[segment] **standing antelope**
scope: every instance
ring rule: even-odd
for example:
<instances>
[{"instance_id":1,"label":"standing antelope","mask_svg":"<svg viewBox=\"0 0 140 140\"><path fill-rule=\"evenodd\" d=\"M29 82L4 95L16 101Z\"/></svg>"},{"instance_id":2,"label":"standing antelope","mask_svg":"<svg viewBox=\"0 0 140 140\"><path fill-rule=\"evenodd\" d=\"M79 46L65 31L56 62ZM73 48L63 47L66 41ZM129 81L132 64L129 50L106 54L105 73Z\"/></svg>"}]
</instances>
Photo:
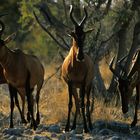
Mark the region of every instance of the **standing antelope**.
<instances>
[{"instance_id":1,"label":"standing antelope","mask_svg":"<svg viewBox=\"0 0 140 140\"><path fill-rule=\"evenodd\" d=\"M1 39L1 37L5 28L4 24L0 19L0 24L2 28L0 32L0 63L4 71L3 71L5 79L9 86L10 95L11 103L10 107L11 107L10 126L11 127L13 127L13 120L14 100L14 96L15 96L17 91L18 91L22 99L22 103L23 111L22 113L24 114L25 99L25 96L27 96L28 108L28 119L30 114L31 116L31 125L33 125L33 127L35 130L40 121L39 108L39 101L40 91L42 87L44 79L44 69L38 58L32 55L28 55L23 53L21 50L15 51L13 51L7 48L6 45L6 44L12 40L13 36L13 35L10 36L4 40ZM33 111L33 100L32 93L31 93L33 90L35 85L37 85L37 92L36 97L37 109L36 120L35 122Z\"/></svg>"},{"instance_id":2,"label":"standing antelope","mask_svg":"<svg viewBox=\"0 0 140 140\"><path fill-rule=\"evenodd\" d=\"M110 69L113 73L114 75L118 77L119 89L121 94L122 104L122 111L123 113L127 113L128 111L128 106L131 95L132 97L133 90L136 86L136 96L135 107L135 111L134 118L131 124L131 127L134 127L136 125L137 121L137 113L139 101L140 95L140 79L139 81L140 77L140 52L138 52L138 55L136 60L131 70L127 76L125 76L126 74L123 69L124 68L121 68L120 65L121 67L122 60L120 61L118 66L120 67L120 68L118 68L119 72L114 69L113 68L114 58L111 62L110 65Z\"/></svg>"},{"instance_id":3,"label":"standing antelope","mask_svg":"<svg viewBox=\"0 0 140 140\"><path fill-rule=\"evenodd\" d=\"M76 108L75 115L73 123L72 130L76 128L76 122L77 116L79 109L79 102L80 100L81 105L82 113L84 124L84 131L87 132L88 132L87 121L88 120L90 130L92 129L92 125L89 108L90 106L90 93L92 85L93 75L93 64L91 58L86 54L84 54L83 49L85 37L85 33L83 30L85 22L87 18L87 12L85 8L84 9L85 15L83 19L79 25L75 20L72 15L73 9L72 5L71 7L70 12L70 17L72 21L75 26L75 31L70 34L71 35L73 39L72 46L69 52L62 65L62 77L67 84L68 86L69 97L68 112L68 116L67 123L65 129L65 131L69 131L70 121L70 117L72 106L72 96L73 96L75 100L75 104ZM86 121L85 112L85 105L84 101L85 99L85 95L87 100L86 109L87 115L87 119ZM78 99L78 95L76 91L78 87L80 89L79 93L80 99L79 101Z\"/></svg>"}]
</instances>

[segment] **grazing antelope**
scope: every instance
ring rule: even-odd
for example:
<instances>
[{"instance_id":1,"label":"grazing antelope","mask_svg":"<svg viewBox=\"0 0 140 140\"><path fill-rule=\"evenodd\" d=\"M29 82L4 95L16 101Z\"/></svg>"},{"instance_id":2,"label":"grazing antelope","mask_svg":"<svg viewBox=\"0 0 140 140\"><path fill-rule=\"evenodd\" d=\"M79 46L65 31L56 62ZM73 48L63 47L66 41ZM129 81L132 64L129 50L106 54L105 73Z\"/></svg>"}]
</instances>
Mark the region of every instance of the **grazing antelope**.
<instances>
[{"instance_id":1,"label":"grazing antelope","mask_svg":"<svg viewBox=\"0 0 140 140\"><path fill-rule=\"evenodd\" d=\"M76 123L77 115L79 111L79 101L80 101L82 113L84 124L84 131L87 132L89 131L87 126L87 122L88 120L90 130L92 129L92 125L89 108L90 108L90 93L92 85L93 75L93 64L91 59L88 55L83 52L83 49L85 37L85 32L83 31L84 25L86 21L87 17L87 12L85 8L84 9L85 15L83 19L79 25L75 20L72 15L73 9L72 5L71 7L70 12L70 17L72 21L75 26L75 31L70 34L73 39L72 46L69 52L62 65L62 77L67 84L68 86L69 97L68 112L68 116L67 123L65 129L65 131L69 131L70 121L70 116L73 103L72 102L72 96L74 96L76 109L73 123L72 130L76 128ZM85 105L84 100L86 95L86 112L87 118L86 120L85 111ZM77 88L81 89L79 91L80 100L78 100Z\"/></svg>"},{"instance_id":2,"label":"grazing antelope","mask_svg":"<svg viewBox=\"0 0 140 140\"><path fill-rule=\"evenodd\" d=\"M13 127L13 119L14 99L14 95L15 97L17 90L20 95L22 99L22 103L23 111L22 113L24 114L25 99L25 96L27 96L28 108L28 119L30 114L31 116L31 125L33 125L33 127L35 130L40 121L39 108L39 101L40 91L42 87L44 79L44 69L38 58L32 55L28 55L23 53L21 50L15 51L13 51L7 48L6 45L6 44L12 40L13 36L13 35L10 36L4 40L1 39L1 35L2 35L5 28L5 27L4 23L0 20L0 24L2 28L0 32L0 63L4 71L3 71L5 79L9 86L10 95L11 103L10 107L11 107L10 126L11 127ZM35 120L33 112L33 99L32 92L34 88L35 85L37 85L37 89L36 100L37 107L36 122Z\"/></svg>"},{"instance_id":3,"label":"grazing antelope","mask_svg":"<svg viewBox=\"0 0 140 140\"><path fill-rule=\"evenodd\" d=\"M128 111L128 106L131 95L132 97L133 90L136 86L136 96L135 107L135 111L134 118L131 124L131 127L134 127L136 125L137 121L137 113L139 101L140 95L140 79L139 81L140 77L140 52L138 52L138 55L134 64L131 70L127 76L126 75L123 69L124 68L119 66L121 66L122 60L120 61L118 66L121 67L117 69L120 71L115 71L117 70L113 69L114 58L111 62L110 65L110 69L113 73L114 75L118 77L119 89L121 94L122 104L122 111L123 113L127 113Z\"/></svg>"}]
</instances>

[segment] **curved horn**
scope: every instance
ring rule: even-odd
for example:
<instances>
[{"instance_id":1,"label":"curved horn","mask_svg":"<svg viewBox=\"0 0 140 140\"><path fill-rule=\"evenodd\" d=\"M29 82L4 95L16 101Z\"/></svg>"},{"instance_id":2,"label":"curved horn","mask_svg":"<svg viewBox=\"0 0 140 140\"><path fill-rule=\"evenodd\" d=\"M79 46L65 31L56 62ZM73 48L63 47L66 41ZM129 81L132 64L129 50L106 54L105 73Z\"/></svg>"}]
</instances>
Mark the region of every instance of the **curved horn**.
<instances>
[{"instance_id":1,"label":"curved horn","mask_svg":"<svg viewBox=\"0 0 140 140\"><path fill-rule=\"evenodd\" d=\"M117 72L113 67L114 62L115 58L115 56L114 56L111 61L109 65L109 67L111 71L116 77L120 77L120 76Z\"/></svg>"},{"instance_id":2,"label":"curved horn","mask_svg":"<svg viewBox=\"0 0 140 140\"><path fill-rule=\"evenodd\" d=\"M117 63L121 64L125 59L128 55L126 55L119 60L118 61Z\"/></svg>"},{"instance_id":3,"label":"curved horn","mask_svg":"<svg viewBox=\"0 0 140 140\"><path fill-rule=\"evenodd\" d=\"M72 21L75 26L79 26L75 20L72 15L73 11L73 7L74 6L70 5L70 17Z\"/></svg>"},{"instance_id":4,"label":"curved horn","mask_svg":"<svg viewBox=\"0 0 140 140\"><path fill-rule=\"evenodd\" d=\"M1 29L0 32L0 40L1 38L1 37L5 28L5 27L4 23L0 20Z\"/></svg>"},{"instance_id":5,"label":"curved horn","mask_svg":"<svg viewBox=\"0 0 140 140\"><path fill-rule=\"evenodd\" d=\"M125 71L125 69L123 65L122 64L122 63L128 55L126 55L123 57L119 60L118 59L117 65L121 71L122 70L124 73Z\"/></svg>"},{"instance_id":6,"label":"curved horn","mask_svg":"<svg viewBox=\"0 0 140 140\"><path fill-rule=\"evenodd\" d=\"M86 8L84 6L84 9L85 15L80 24L80 26L83 26L85 23L88 16L88 14Z\"/></svg>"}]
</instances>

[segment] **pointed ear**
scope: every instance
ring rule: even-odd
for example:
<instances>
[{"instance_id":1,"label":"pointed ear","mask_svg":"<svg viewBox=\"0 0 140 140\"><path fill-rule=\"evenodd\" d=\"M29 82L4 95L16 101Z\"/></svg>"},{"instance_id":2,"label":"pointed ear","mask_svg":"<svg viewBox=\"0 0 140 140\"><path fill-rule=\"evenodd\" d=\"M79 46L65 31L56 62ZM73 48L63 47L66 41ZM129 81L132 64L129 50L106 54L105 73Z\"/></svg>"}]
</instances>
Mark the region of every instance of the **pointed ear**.
<instances>
[{"instance_id":1,"label":"pointed ear","mask_svg":"<svg viewBox=\"0 0 140 140\"><path fill-rule=\"evenodd\" d=\"M90 33L95 30L94 29L95 28L90 29L84 32L87 34L88 33Z\"/></svg>"},{"instance_id":2,"label":"pointed ear","mask_svg":"<svg viewBox=\"0 0 140 140\"><path fill-rule=\"evenodd\" d=\"M74 31L70 33L69 32L68 36L73 37L75 38L75 34Z\"/></svg>"},{"instance_id":3,"label":"pointed ear","mask_svg":"<svg viewBox=\"0 0 140 140\"><path fill-rule=\"evenodd\" d=\"M138 78L138 71L136 71L133 75L131 79L131 84L130 85L133 89L135 87L139 79Z\"/></svg>"},{"instance_id":4,"label":"pointed ear","mask_svg":"<svg viewBox=\"0 0 140 140\"><path fill-rule=\"evenodd\" d=\"M10 35L4 40L5 45L6 44L10 42L10 41L15 39L16 33L14 33Z\"/></svg>"}]
</instances>

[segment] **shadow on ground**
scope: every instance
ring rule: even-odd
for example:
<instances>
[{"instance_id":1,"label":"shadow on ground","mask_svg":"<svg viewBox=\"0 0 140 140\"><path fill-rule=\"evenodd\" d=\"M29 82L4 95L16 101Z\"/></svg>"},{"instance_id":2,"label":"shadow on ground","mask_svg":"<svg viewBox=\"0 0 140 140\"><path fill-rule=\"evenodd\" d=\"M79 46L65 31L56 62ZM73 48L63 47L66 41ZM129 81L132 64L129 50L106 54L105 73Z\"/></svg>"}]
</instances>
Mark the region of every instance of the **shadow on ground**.
<instances>
[{"instance_id":1,"label":"shadow on ground","mask_svg":"<svg viewBox=\"0 0 140 140\"><path fill-rule=\"evenodd\" d=\"M139 140L140 138L140 126L138 126L132 129L133 128L130 128L128 124L112 121L107 122L102 120L99 120L93 123L93 130L89 133L87 134L83 133L83 126L82 124L78 124L76 130L65 133L63 132L65 124L66 123L59 123L50 125L40 124L35 132L28 126L29 125L25 126L19 123L15 125L15 128L9 128L5 127L4 123L7 123L7 119L3 116L0 120L1 129L0 130L0 139L18 140L20 139L22 140L26 139L25 140L33 139L32 140L57 140ZM2 116L1 113L0 116Z\"/></svg>"}]
</instances>

